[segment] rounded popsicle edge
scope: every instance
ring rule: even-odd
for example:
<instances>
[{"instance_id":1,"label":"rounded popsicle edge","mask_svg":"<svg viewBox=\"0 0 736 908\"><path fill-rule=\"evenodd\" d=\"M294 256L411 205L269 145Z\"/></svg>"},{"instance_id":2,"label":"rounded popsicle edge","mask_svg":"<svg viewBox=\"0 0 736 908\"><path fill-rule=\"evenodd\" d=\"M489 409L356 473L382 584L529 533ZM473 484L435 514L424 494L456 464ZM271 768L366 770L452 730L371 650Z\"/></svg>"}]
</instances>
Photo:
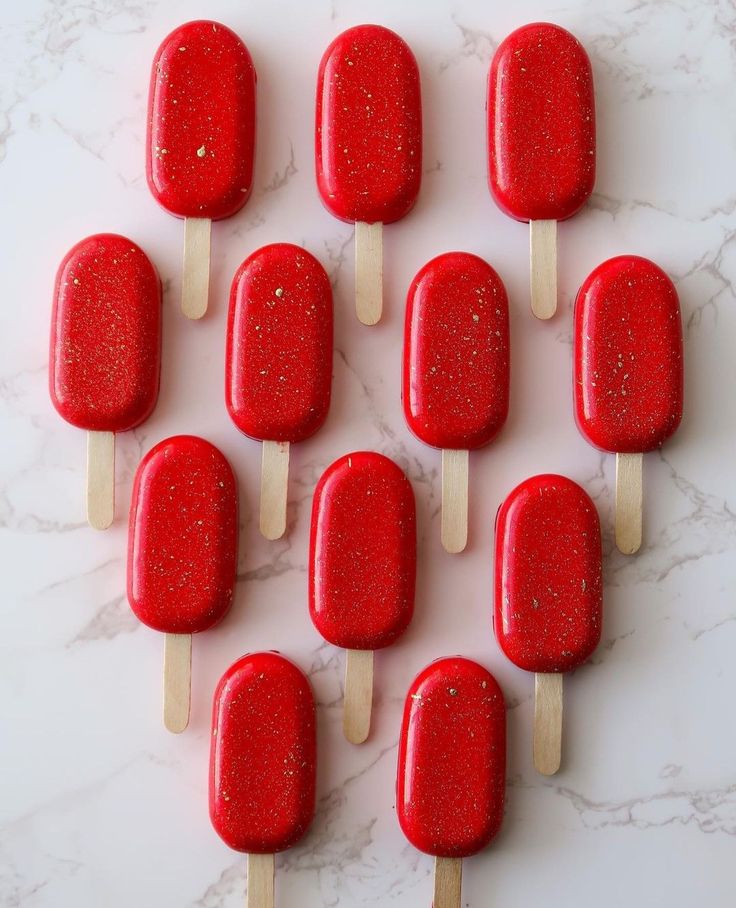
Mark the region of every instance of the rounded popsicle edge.
<instances>
[{"instance_id":1,"label":"rounded popsicle edge","mask_svg":"<svg viewBox=\"0 0 736 908\"><path fill-rule=\"evenodd\" d=\"M314 696L309 681L300 668L276 651L246 654L228 668L218 683L213 700L209 793L210 818L216 832L229 847L247 855L247 880L246 905L250 908L274 908L274 853L290 848L300 840L311 824L314 814L316 763L316 736Z\"/></svg>"},{"instance_id":2,"label":"rounded popsicle edge","mask_svg":"<svg viewBox=\"0 0 736 908\"><path fill-rule=\"evenodd\" d=\"M52 311L49 362L49 390L53 406L65 421L87 431L85 511L88 524L98 530L107 529L114 521L115 473L115 433L137 427L151 414L157 400L159 387L161 312L161 281L153 264L140 247L125 236L99 232L77 242L63 258L56 275Z\"/></svg>"},{"instance_id":3,"label":"rounded popsicle edge","mask_svg":"<svg viewBox=\"0 0 736 908\"><path fill-rule=\"evenodd\" d=\"M402 405L406 422L415 437L442 451L442 485L441 540L448 553L461 553L467 545L469 451L489 444L502 428L508 411L509 356L508 305L505 289L499 276L486 261L470 253L455 251L436 256L424 265L414 277L407 294L404 333L402 380Z\"/></svg>"},{"instance_id":4,"label":"rounded popsicle edge","mask_svg":"<svg viewBox=\"0 0 736 908\"><path fill-rule=\"evenodd\" d=\"M494 631L502 651L518 667L535 674L535 702L532 752L534 768L543 775L552 775L560 769L563 707L563 672L572 670L587 660L600 640L601 612L601 551L599 519L594 505L585 491L570 479L551 473L528 478L512 490L501 505L496 522ZM564 629L556 628L557 621L564 621Z\"/></svg>"},{"instance_id":5,"label":"rounded popsicle edge","mask_svg":"<svg viewBox=\"0 0 736 908\"><path fill-rule=\"evenodd\" d=\"M406 42L393 31L380 25L364 24L347 29L333 40L323 54L318 68L315 119L315 152L317 185L322 202L333 215L355 226L355 301L357 318L367 326L375 325L382 315L382 226L400 219L413 207L420 187L422 171L422 142L420 76L415 57Z\"/></svg>"},{"instance_id":6,"label":"rounded popsicle edge","mask_svg":"<svg viewBox=\"0 0 736 908\"><path fill-rule=\"evenodd\" d=\"M411 619L414 603L416 537L414 496L409 482L402 470L390 459L375 452L358 451L341 457L326 469L316 486L312 507L309 564L309 608L312 621L323 638L346 651L343 715L343 732L349 742L361 745L368 737L371 723L374 650L390 645L405 629ZM381 559L381 550L387 547L392 553L388 560Z\"/></svg>"},{"instance_id":7,"label":"rounded popsicle edge","mask_svg":"<svg viewBox=\"0 0 736 908\"><path fill-rule=\"evenodd\" d=\"M676 288L666 273L654 261L628 253L602 261L587 277L577 292L574 315L573 374L574 414L579 431L594 448L616 455L615 542L622 554L631 555L639 551L642 541L642 487L643 453L658 449L677 430L683 415L683 354L681 312Z\"/></svg>"},{"instance_id":8,"label":"rounded popsicle edge","mask_svg":"<svg viewBox=\"0 0 736 908\"><path fill-rule=\"evenodd\" d=\"M409 687L405 702L398 750L396 804L399 823L406 838L418 850L435 858L433 905L437 908L460 908L462 859L478 853L490 843L499 830L503 816L506 756L506 714L502 691L489 671L471 660L455 656L435 660L420 672Z\"/></svg>"}]
</instances>

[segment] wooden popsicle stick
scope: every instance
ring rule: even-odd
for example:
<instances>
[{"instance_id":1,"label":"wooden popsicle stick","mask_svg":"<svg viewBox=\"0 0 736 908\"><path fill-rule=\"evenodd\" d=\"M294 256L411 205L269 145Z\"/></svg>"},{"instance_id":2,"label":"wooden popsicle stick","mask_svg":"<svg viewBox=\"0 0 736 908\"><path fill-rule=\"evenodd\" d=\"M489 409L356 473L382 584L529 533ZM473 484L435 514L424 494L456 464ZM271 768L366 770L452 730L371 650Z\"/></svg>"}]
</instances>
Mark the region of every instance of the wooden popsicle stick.
<instances>
[{"instance_id":1,"label":"wooden popsicle stick","mask_svg":"<svg viewBox=\"0 0 736 908\"><path fill-rule=\"evenodd\" d=\"M247 887L246 904L247 908L274 908L274 854L258 854L248 853L247 858Z\"/></svg>"},{"instance_id":2,"label":"wooden popsicle stick","mask_svg":"<svg viewBox=\"0 0 736 908\"><path fill-rule=\"evenodd\" d=\"M535 701L533 743L533 759L536 770L543 775L553 775L559 770L561 761L561 747L563 700L563 675L559 673L536 673L535 678Z\"/></svg>"},{"instance_id":3,"label":"wooden popsicle stick","mask_svg":"<svg viewBox=\"0 0 736 908\"><path fill-rule=\"evenodd\" d=\"M442 449L442 489L441 534L442 545L448 553L459 553L465 549L467 542L468 508L468 489L469 451Z\"/></svg>"},{"instance_id":4,"label":"wooden popsicle stick","mask_svg":"<svg viewBox=\"0 0 736 908\"><path fill-rule=\"evenodd\" d=\"M94 529L105 530L112 524L114 516L115 462L115 441L113 432L101 431L89 431L87 437L87 472L86 509L88 522Z\"/></svg>"},{"instance_id":5,"label":"wooden popsicle stick","mask_svg":"<svg viewBox=\"0 0 736 908\"><path fill-rule=\"evenodd\" d=\"M460 908L462 876L462 858L455 858L436 857L435 860L433 908Z\"/></svg>"},{"instance_id":6,"label":"wooden popsicle stick","mask_svg":"<svg viewBox=\"0 0 736 908\"><path fill-rule=\"evenodd\" d=\"M533 314L540 319L549 319L555 314L557 306L557 260L556 246L557 222L553 220L529 221L530 231L530 264L531 286L531 306Z\"/></svg>"},{"instance_id":7,"label":"wooden popsicle stick","mask_svg":"<svg viewBox=\"0 0 736 908\"><path fill-rule=\"evenodd\" d=\"M370 728L373 692L373 650L346 650L345 678L343 716L343 729L345 738L353 744L361 744L368 738Z\"/></svg>"},{"instance_id":8,"label":"wooden popsicle stick","mask_svg":"<svg viewBox=\"0 0 736 908\"><path fill-rule=\"evenodd\" d=\"M183 314L190 319L198 319L205 315L208 305L210 269L211 220L204 218L185 218L185 227L181 306Z\"/></svg>"},{"instance_id":9,"label":"wooden popsicle stick","mask_svg":"<svg viewBox=\"0 0 736 908\"><path fill-rule=\"evenodd\" d=\"M288 484L289 454L290 447L289 442L264 441L262 447L261 492L260 503L260 532L266 539L275 540L283 537L286 527L287 492Z\"/></svg>"},{"instance_id":10,"label":"wooden popsicle stick","mask_svg":"<svg viewBox=\"0 0 736 908\"><path fill-rule=\"evenodd\" d=\"M642 538L642 518L643 496L642 486L643 456L640 452L633 454L616 454L615 532L616 546L622 554L634 554L640 549Z\"/></svg>"},{"instance_id":11,"label":"wooden popsicle stick","mask_svg":"<svg viewBox=\"0 0 736 908\"><path fill-rule=\"evenodd\" d=\"M358 318L363 324L369 326L374 325L380 320L382 312L382 286L383 276L382 253L382 223L355 222L355 270L356 310Z\"/></svg>"},{"instance_id":12,"label":"wooden popsicle stick","mask_svg":"<svg viewBox=\"0 0 736 908\"><path fill-rule=\"evenodd\" d=\"M163 714L164 724L168 731L179 734L185 730L189 721L191 689L191 653L192 639L190 634L166 634L164 654L164 695Z\"/></svg>"}]
</instances>

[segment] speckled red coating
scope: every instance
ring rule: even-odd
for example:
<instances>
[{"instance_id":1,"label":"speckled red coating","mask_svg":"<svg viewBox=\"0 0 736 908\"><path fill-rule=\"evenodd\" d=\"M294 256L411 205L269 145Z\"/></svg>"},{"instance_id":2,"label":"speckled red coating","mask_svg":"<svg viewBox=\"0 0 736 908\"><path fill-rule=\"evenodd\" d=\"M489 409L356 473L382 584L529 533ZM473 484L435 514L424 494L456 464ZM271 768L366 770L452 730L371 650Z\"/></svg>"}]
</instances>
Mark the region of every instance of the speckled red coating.
<instances>
[{"instance_id":1,"label":"speckled red coating","mask_svg":"<svg viewBox=\"0 0 736 908\"><path fill-rule=\"evenodd\" d=\"M494 631L501 649L515 665L530 672L541 673L567 672L584 663L599 644L602 620L601 544L599 519L595 506L584 490L573 481L559 475L545 474L528 479L515 488L502 504L497 514L495 542L495 592Z\"/></svg>"},{"instance_id":2,"label":"speckled red coating","mask_svg":"<svg viewBox=\"0 0 736 908\"><path fill-rule=\"evenodd\" d=\"M597 267L584 282L578 293L575 306L574 359L574 397L576 421L581 432L595 447L620 454L646 452L660 447L679 427L683 408L683 347L680 309L677 293L671 280L656 264L641 257L626 255L610 259Z\"/></svg>"},{"instance_id":3,"label":"speckled red coating","mask_svg":"<svg viewBox=\"0 0 736 908\"><path fill-rule=\"evenodd\" d=\"M488 118L489 180L494 200L505 213L519 220L563 220L575 214L590 196L595 180L595 120L592 70L587 54L577 39L561 27L547 23L534 23L523 26L508 36L497 49L490 70L487 110Z\"/></svg>"},{"instance_id":4,"label":"speckled red coating","mask_svg":"<svg viewBox=\"0 0 736 908\"><path fill-rule=\"evenodd\" d=\"M148 418L155 405L159 389L161 333L161 287L157 272L143 251L126 237L112 234L98 234L82 240L63 259L56 276L51 327L49 381L51 399L57 411L68 422L85 430L121 432L133 428Z\"/></svg>"},{"instance_id":5,"label":"speckled red coating","mask_svg":"<svg viewBox=\"0 0 736 908\"><path fill-rule=\"evenodd\" d=\"M235 274L231 290L227 337L225 390L227 407L232 420L242 432L256 439L298 443L313 434L324 424L330 404L332 371L333 323L332 294L328 276L317 259L300 247L282 243L263 247L246 259Z\"/></svg>"},{"instance_id":6,"label":"speckled red coating","mask_svg":"<svg viewBox=\"0 0 736 908\"><path fill-rule=\"evenodd\" d=\"M390 223L403 217L414 205L420 187L422 168L422 125L419 71L414 56L406 43L394 32L378 25L360 25L343 32L327 48L319 67L316 108L316 167L318 188L324 205L337 217L348 222Z\"/></svg>"},{"instance_id":7,"label":"speckled red coating","mask_svg":"<svg viewBox=\"0 0 736 908\"><path fill-rule=\"evenodd\" d=\"M237 484L230 465L218 449L202 438L182 435L164 440L151 449L141 462L134 478L129 525L127 585L128 600L137 617L151 628L165 633L186 634L207 630L223 618L231 606L235 582L238 540L238 515Z\"/></svg>"},{"instance_id":8,"label":"speckled red coating","mask_svg":"<svg viewBox=\"0 0 736 908\"><path fill-rule=\"evenodd\" d=\"M240 852L269 854L287 849L299 841L312 822L315 805L316 746L315 704L309 681L297 666L274 651L245 655L233 664L221 678L214 696L210 758L209 804L211 821L217 833L232 848Z\"/></svg>"},{"instance_id":9,"label":"speckled red coating","mask_svg":"<svg viewBox=\"0 0 736 908\"><path fill-rule=\"evenodd\" d=\"M474 449L489 443L503 427L508 412L510 356L508 303L504 285L495 271L481 258L465 252L450 252L434 258L421 269L412 282L407 298L404 342L402 399L405 418L412 432L425 443L444 449Z\"/></svg>"},{"instance_id":10,"label":"speckled red coating","mask_svg":"<svg viewBox=\"0 0 736 908\"><path fill-rule=\"evenodd\" d=\"M506 718L503 694L494 677L479 664L461 657L449 657L432 662L414 679L406 698L399 742L396 809L402 830L414 847L432 856L461 858L475 854L489 844L500 828L504 810L506 747Z\"/></svg>"},{"instance_id":11,"label":"speckled red coating","mask_svg":"<svg viewBox=\"0 0 736 908\"><path fill-rule=\"evenodd\" d=\"M415 497L408 479L393 461L375 452L356 452L340 458L327 468L316 486L313 502L310 541L309 599L311 619L322 636L335 645L346 649L373 650L390 645L407 627L413 614L416 564Z\"/></svg>"},{"instance_id":12,"label":"speckled red coating","mask_svg":"<svg viewBox=\"0 0 736 908\"><path fill-rule=\"evenodd\" d=\"M256 75L248 50L237 35L217 22L199 20L184 24L168 35L159 48L153 62L149 96L146 170L149 187L156 200L169 212L180 217L219 219L231 216L245 204L251 192L255 139L255 107Z\"/></svg>"}]
</instances>

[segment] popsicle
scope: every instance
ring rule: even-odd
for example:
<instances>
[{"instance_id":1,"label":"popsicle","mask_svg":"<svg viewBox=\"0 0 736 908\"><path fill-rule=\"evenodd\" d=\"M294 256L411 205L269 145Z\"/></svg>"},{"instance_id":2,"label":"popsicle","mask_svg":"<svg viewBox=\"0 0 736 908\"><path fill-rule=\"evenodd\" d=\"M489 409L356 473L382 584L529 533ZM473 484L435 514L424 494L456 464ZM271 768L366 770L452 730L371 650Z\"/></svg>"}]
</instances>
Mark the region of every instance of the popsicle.
<instances>
[{"instance_id":1,"label":"popsicle","mask_svg":"<svg viewBox=\"0 0 736 908\"><path fill-rule=\"evenodd\" d=\"M422 165L422 127L419 71L411 49L397 34L381 26L365 24L354 27L339 35L326 50L319 67L316 106L316 173L319 192L323 202L332 214L343 221L355 223L356 310L362 324L373 325L379 321L382 311L382 225L399 220L413 207L420 188Z\"/></svg>"},{"instance_id":2,"label":"popsicle","mask_svg":"<svg viewBox=\"0 0 736 908\"><path fill-rule=\"evenodd\" d=\"M212 825L227 845L237 851L247 853L248 873L247 908L274 908L274 853L288 849L300 840L312 822L315 806L316 749L315 704L309 681L297 666L274 651L245 655L233 664L221 678L214 697L210 759L209 806Z\"/></svg>"},{"instance_id":3,"label":"popsicle","mask_svg":"<svg viewBox=\"0 0 736 908\"><path fill-rule=\"evenodd\" d=\"M536 318L547 319L555 314L557 303L556 248L557 222L575 215L591 195L595 178L595 121L592 70L586 51L575 37L559 26L547 23L532 23L517 29L500 44L494 56L490 71L487 108L490 188L497 204L508 216L530 223L531 307Z\"/></svg>"},{"instance_id":4,"label":"popsicle","mask_svg":"<svg viewBox=\"0 0 736 908\"><path fill-rule=\"evenodd\" d=\"M114 516L114 433L130 430L143 422L155 408L159 387L161 332L161 283L154 267L141 248L127 238L113 234L97 234L78 242L63 259L56 275L51 325L49 385L52 402L62 418L76 427L87 430L87 481L86 498L87 518L91 526L101 530L111 526Z\"/></svg>"},{"instance_id":5,"label":"popsicle","mask_svg":"<svg viewBox=\"0 0 736 908\"><path fill-rule=\"evenodd\" d=\"M164 724L169 731L180 733L188 725L190 704L191 635L211 628L227 614L233 600L238 546L238 508L236 479L226 459L216 447L200 437L181 435L164 440L151 449L141 462L134 478L128 539L127 594L130 605L139 620L149 627L165 634L164 683Z\"/></svg>"},{"instance_id":6,"label":"popsicle","mask_svg":"<svg viewBox=\"0 0 736 908\"><path fill-rule=\"evenodd\" d=\"M146 166L149 189L161 206L175 216L185 219L185 229L181 308L187 317L197 320L205 314L208 302L211 222L229 217L239 211L249 198L252 187L255 134L255 107L256 75L248 50L237 35L219 22L200 20L181 25L165 38L154 58L150 83Z\"/></svg>"},{"instance_id":7,"label":"popsicle","mask_svg":"<svg viewBox=\"0 0 736 908\"><path fill-rule=\"evenodd\" d=\"M448 552L461 552L467 541L468 489L468 452L488 444L499 432L507 417L509 397L509 321L507 296L501 279L483 259L469 253L453 252L435 257L421 269L414 279L408 292L404 340L402 400L405 418L411 430L420 440L442 450L442 544Z\"/></svg>"},{"instance_id":8,"label":"popsicle","mask_svg":"<svg viewBox=\"0 0 736 908\"><path fill-rule=\"evenodd\" d=\"M562 697L562 674L583 665L600 641L602 617L601 545L599 519L594 504L584 490L570 479L558 475L546 474L528 479L515 488L501 505L496 518L494 631L499 645L509 660L523 670L535 673L534 764L539 773L550 775L558 771L561 761Z\"/></svg>"},{"instance_id":9,"label":"popsicle","mask_svg":"<svg viewBox=\"0 0 736 908\"><path fill-rule=\"evenodd\" d=\"M680 308L676 290L668 276L653 262L636 256L625 255L610 259L597 267L584 282L576 298L574 344L574 396L576 419L581 432L591 444L602 450L616 453L616 488L615 531L616 545L623 554L632 554L639 550L642 537L642 454L658 448L675 432L681 421L683 405L683 347Z\"/></svg>"},{"instance_id":10,"label":"popsicle","mask_svg":"<svg viewBox=\"0 0 736 908\"><path fill-rule=\"evenodd\" d=\"M414 495L409 481L393 461L375 452L356 452L339 458L323 474L316 487L313 500L310 540L309 599L311 618L319 633L329 642L346 650L343 730L346 738L354 744L365 742L370 730L373 677L373 651L390 645L404 632L413 615L416 565L416 539Z\"/></svg>"},{"instance_id":11,"label":"popsicle","mask_svg":"<svg viewBox=\"0 0 736 908\"><path fill-rule=\"evenodd\" d=\"M413 681L406 698L399 741L396 806L400 825L409 842L420 851L435 857L434 908L460 908L462 859L475 854L487 846L498 832L503 818L505 789L506 719L503 694L494 677L482 666L468 659L457 656L437 660L425 668Z\"/></svg>"},{"instance_id":12,"label":"popsicle","mask_svg":"<svg viewBox=\"0 0 736 908\"><path fill-rule=\"evenodd\" d=\"M226 404L233 422L244 434L263 442L260 517L260 530L267 539L277 539L284 535L286 524L287 485L290 445L307 439L321 427L327 416L331 393L333 332L332 296L329 278L320 263L307 251L295 245L280 243L263 247L246 259L235 275L231 289L226 352Z\"/></svg>"}]
</instances>

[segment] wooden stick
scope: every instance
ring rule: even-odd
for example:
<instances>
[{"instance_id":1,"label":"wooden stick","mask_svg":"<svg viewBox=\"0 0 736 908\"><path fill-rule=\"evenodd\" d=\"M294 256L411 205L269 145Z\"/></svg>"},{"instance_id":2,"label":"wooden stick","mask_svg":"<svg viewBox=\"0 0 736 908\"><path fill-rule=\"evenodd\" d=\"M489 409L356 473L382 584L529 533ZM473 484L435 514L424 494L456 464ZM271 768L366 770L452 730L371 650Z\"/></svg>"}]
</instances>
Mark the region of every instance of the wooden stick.
<instances>
[{"instance_id":1,"label":"wooden stick","mask_svg":"<svg viewBox=\"0 0 736 908\"><path fill-rule=\"evenodd\" d=\"M262 449L261 491L260 506L260 531L266 539L275 540L283 537L286 527L287 490L288 484L289 454L290 446L288 442L263 441Z\"/></svg>"},{"instance_id":2,"label":"wooden stick","mask_svg":"<svg viewBox=\"0 0 736 908\"><path fill-rule=\"evenodd\" d=\"M561 747L563 700L563 675L559 673L536 673L535 678L535 702L533 744L533 754L534 766L539 773L546 775L553 775L559 770L561 761Z\"/></svg>"},{"instance_id":3,"label":"wooden stick","mask_svg":"<svg viewBox=\"0 0 736 908\"><path fill-rule=\"evenodd\" d=\"M164 724L168 731L179 734L185 730L189 721L191 689L191 651L192 639L190 634L166 634L164 656L164 697L163 712Z\"/></svg>"},{"instance_id":4,"label":"wooden stick","mask_svg":"<svg viewBox=\"0 0 736 908\"><path fill-rule=\"evenodd\" d=\"M382 254L382 223L355 222L355 256L356 310L358 318L363 324L370 326L375 324L380 320L382 312L382 283L383 277Z\"/></svg>"},{"instance_id":5,"label":"wooden stick","mask_svg":"<svg viewBox=\"0 0 736 908\"><path fill-rule=\"evenodd\" d=\"M94 529L105 530L112 524L114 516L115 462L115 446L114 433L105 431L89 431L87 437L87 475L86 508L88 522Z\"/></svg>"},{"instance_id":6,"label":"wooden stick","mask_svg":"<svg viewBox=\"0 0 736 908\"><path fill-rule=\"evenodd\" d=\"M435 862L433 908L459 908L461 900L462 868L462 858L452 858L436 857Z\"/></svg>"},{"instance_id":7,"label":"wooden stick","mask_svg":"<svg viewBox=\"0 0 736 908\"><path fill-rule=\"evenodd\" d=\"M206 312L208 305L210 266L211 220L204 218L185 218L185 231L181 306L183 314L189 319L200 319Z\"/></svg>"},{"instance_id":8,"label":"wooden stick","mask_svg":"<svg viewBox=\"0 0 736 908\"><path fill-rule=\"evenodd\" d=\"M556 242L557 222L553 220L542 220L538 221L530 221L530 263L531 285L531 306L533 314L540 319L549 319L555 314L557 306L557 285Z\"/></svg>"},{"instance_id":9,"label":"wooden stick","mask_svg":"<svg viewBox=\"0 0 736 908\"><path fill-rule=\"evenodd\" d=\"M468 473L469 451L442 449L442 489L441 534L442 545L448 553L459 553L465 549L467 542L468 512Z\"/></svg>"},{"instance_id":10,"label":"wooden stick","mask_svg":"<svg viewBox=\"0 0 736 908\"><path fill-rule=\"evenodd\" d=\"M246 904L247 908L273 908L274 902L274 854L258 854L248 853L247 858L247 889Z\"/></svg>"},{"instance_id":11,"label":"wooden stick","mask_svg":"<svg viewBox=\"0 0 736 908\"><path fill-rule=\"evenodd\" d=\"M345 679L343 717L343 730L346 739L354 744L361 744L368 738L370 728L373 692L373 652L369 650L346 650Z\"/></svg>"},{"instance_id":12,"label":"wooden stick","mask_svg":"<svg viewBox=\"0 0 736 908\"><path fill-rule=\"evenodd\" d=\"M642 488L643 454L616 454L615 532L616 547L624 554L634 554L640 549L642 538L642 509L643 493Z\"/></svg>"}]
</instances>

